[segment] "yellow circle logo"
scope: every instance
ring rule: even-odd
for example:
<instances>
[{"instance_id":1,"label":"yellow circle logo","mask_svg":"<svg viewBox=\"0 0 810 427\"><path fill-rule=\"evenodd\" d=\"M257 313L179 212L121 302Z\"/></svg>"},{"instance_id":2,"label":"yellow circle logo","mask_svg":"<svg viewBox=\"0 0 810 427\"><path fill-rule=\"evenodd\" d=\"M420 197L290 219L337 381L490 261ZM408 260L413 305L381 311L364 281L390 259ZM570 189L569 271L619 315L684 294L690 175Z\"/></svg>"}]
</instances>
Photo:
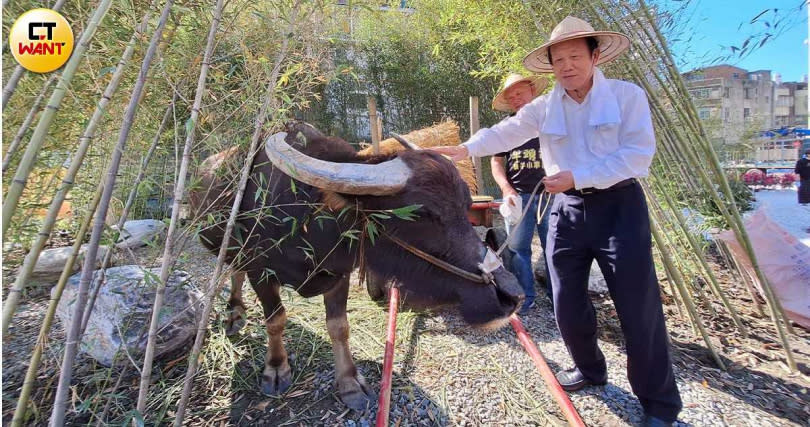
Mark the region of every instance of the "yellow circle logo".
<instances>
[{"instance_id":1,"label":"yellow circle logo","mask_svg":"<svg viewBox=\"0 0 810 427\"><path fill-rule=\"evenodd\" d=\"M38 73L46 73L60 68L68 59L73 51L74 39L72 30L66 19L58 12L48 9L41 8L31 10L20 16L12 26L9 36L9 47L14 57L21 66L30 71Z\"/></svg>"}]
</instances>

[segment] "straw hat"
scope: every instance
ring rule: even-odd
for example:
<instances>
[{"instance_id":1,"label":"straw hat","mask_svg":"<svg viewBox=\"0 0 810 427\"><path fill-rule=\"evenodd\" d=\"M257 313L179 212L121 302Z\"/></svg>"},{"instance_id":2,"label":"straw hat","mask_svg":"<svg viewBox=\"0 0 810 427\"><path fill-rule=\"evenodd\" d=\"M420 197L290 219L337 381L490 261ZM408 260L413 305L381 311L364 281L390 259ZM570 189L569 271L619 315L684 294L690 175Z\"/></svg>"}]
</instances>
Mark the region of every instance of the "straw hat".
<instances>
[{"instance_id":1,"label":"straw hat","mask_svg":"<svg viewBox=\"0 0 810 427\"><path fill-rule=\"evenodd\" d=\"M548 55L549 46L565 41L579 38L594 37L598 40L598 47L600 51L600 56L596 65L608 62L616 58L630 46L630 39L625 35L617 32L607 31L595 31L589 23L576 17L568 16L554 28L547 42L532 51L524 58L523 63L526 68L535 72L552 72L552 66L549 62Z\"/></svg>"},{"instance_id":2,"label":"straw hat","mask_svg":"<svg viewBox=\"0 0 810 427\"><path fill-rule=\"evenodd\" d=\"M495 96L492 102L492 108L495 110L509 112L514 112L513 109L504 96L506 91L510 88L520 83L525 82L532 84L535 89L535 96L540 95L548 85L548 80L540 76L534 75L528 77L515 73L511 73L506 78L502 87Z\"/></svg>"}]
</instances>

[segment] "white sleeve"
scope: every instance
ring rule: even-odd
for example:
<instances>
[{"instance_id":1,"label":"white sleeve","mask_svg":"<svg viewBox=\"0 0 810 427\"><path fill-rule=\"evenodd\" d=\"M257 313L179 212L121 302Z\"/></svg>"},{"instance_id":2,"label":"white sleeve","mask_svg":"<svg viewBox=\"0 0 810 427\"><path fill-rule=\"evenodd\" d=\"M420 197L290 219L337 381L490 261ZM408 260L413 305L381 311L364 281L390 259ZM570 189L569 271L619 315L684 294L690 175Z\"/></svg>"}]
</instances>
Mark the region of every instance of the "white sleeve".
<instances>
[{"instance_id":1,"label":"white sleeve","mask_svg":"<svg viewBox=\"0 0 810 427\"><path fill-rule=\"evenodd\" d=\"M625 89L625 95L621 101L622 115L622 121L618 134L619 148L609 155L584 167L577 167L572 169L576 189L593 187L598 188L606 188L625 179L635 177L646 177L655 151L655 138L649 105L645 92L639 87L634 85Z\"/></svg>"},{"instance_id":2,"label":"white sleeve","mask_svg":"<svg viewBox=\"0 0 810 427\"><path fill-rule=\"evenodd\" d=\"M545 112L545 104L544 97L539 97L530 103L521 108L517 114L507 118L490 128L482 128L466 142L463 144L467 149L471 157L481 157L508 151L523 144L529 139L537 137Z\"/></svg>"}]
</instances>

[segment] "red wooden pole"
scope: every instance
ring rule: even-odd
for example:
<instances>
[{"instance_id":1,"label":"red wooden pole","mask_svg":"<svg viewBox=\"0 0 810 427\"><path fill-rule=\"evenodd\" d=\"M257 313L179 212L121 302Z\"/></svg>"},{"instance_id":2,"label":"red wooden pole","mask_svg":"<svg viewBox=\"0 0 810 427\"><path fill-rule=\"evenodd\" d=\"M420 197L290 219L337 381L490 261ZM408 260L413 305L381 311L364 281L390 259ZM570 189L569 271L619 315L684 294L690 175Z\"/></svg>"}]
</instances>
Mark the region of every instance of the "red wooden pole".
<instances>
[{"instance_id":1,"label":"red wooden pole","mask_svg":"<svg viewBox=\"0 0 810 427\"><path fill-rule=\"evenodd\" d=\"M565 392L562 388L540 352L529 336L519 318L513 314L510 318L510 322L515 331L520 342L529 354L542 377L549 391L557 402L566 418L570 426L584 427L584 423Z\"/></svg>"},{"instance_id":2,"label":"red wooden pole","mask_svg":"<svg viewBox=\"0 0 810 427\"><path fill-rule=\"evenodd\" d=\"M387 337L385 346L383 370L382 375L376 422L376 427L387 427L390 408L390 401L395 340L396 332L396 319L398 307L399 291L395 285L390 288L389 305L389 315L387 329Z\"/></svg>"}]
</instances>

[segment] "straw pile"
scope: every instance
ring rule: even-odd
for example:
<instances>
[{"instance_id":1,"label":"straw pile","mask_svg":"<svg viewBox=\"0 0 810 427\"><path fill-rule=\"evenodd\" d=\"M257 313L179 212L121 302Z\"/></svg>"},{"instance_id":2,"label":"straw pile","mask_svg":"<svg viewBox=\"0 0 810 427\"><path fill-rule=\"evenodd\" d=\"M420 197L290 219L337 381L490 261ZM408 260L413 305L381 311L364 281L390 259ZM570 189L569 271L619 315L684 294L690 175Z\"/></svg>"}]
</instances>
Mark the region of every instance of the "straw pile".
<instances>
[{"instance_id":1,"label":"straw pile","mask_svg":"<svg viewBox=\"0 0 810 427\"><path fill-rule=\"evenodd\" d=\"M447 120L430 127L419 130L413 131L402 136L407 140L423 148L438 146L456 145L460 145L459 127L453 120ZM473 166L471 160L467 159L462 161L456 162L455 164L462 178L467 184L472 194L476 194L478 190ZM404 147L391 137L380 142L380 154L389 154L400 151L404 151ZM374 149L370 145L359 152L362 155L371 155Z\"/></svg>"}]
</instances>

